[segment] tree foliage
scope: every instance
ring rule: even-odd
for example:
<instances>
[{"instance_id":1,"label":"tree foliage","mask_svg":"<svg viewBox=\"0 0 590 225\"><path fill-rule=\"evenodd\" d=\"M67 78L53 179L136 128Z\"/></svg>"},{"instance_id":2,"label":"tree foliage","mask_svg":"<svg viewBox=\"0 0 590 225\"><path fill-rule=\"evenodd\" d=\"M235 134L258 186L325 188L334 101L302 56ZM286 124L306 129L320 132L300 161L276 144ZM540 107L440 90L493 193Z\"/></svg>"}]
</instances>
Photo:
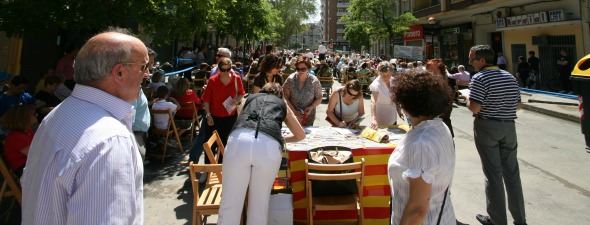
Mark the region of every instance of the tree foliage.
<instances>
[{"instance_id":1,"label":"tree foliage","mask_svg":"<svg viewBox=\"0 0 590 225\"><path fill-rule=\"evenodd\" d=\"M270 36L277 45L286 46L289 42L292 35L306 30L309 27L303 22L310 18L315 13L316 9L314 0L270 0L270 2L277 14L278 18L274 31Z\"/></svg>"},{"instance_id":2,"label":"tree foliage","mask_svg":"<svg viewBox=\"0 0 590 225\"><path fill-rule=\"evenodd\" d=\"M374 40L383 39L388 39L394 35L408 30L408 26L418 21L411 13L405 13L396 17L397 0L351 0L351 5L348 9L349 14L342 17L342 20L346 22L347 26L345 29L345 38L353 45L361 45L368 46L369 38Z\"/></svg>"}]
</instances>

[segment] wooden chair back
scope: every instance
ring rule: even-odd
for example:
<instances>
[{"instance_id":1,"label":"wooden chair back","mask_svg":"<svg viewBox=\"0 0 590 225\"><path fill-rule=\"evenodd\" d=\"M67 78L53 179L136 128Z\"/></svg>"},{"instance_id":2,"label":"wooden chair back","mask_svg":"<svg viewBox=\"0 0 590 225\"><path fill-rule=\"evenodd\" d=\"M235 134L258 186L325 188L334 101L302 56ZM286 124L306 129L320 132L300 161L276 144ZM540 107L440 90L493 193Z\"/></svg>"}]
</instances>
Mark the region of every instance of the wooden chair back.
<instances>
[{"instance_id":1,"label":"wooden chair back","mask_svg":"<svg viewBox=\"0 0 590 225\"><path fill-rule=\"evenodd\" d=\"M208 141L203 144L204 150L211 164L219 164L220 159L224 154L224 146L218 133L215 129ZM217 184L217 183L221 183L222 174L220 173L208 173L208 180L207 178L208 185ZM213 153L213 147L215 143L217 146L217 154Z\"/></svg>"},{"instance_id":2,"label":"wooden chair back","mask_svg":"<svg viewBox=\"0 0 590 225\"><path fill-rule=\"evenodd\" d=\"M253 86L254 78L256 75L257 74L248 73L246 77L247 77L248 91L248 93L252 93L253 89Z\"/></svg>"},{"instance_id":3,"label":"wooden chair back","mask_svg":"<svg viewBox=\"0 0 590 225\"><path fill-rule=\"evenodd\" d=\"M14 173L8 168L2 156L0 156L0 172L4 178L4 181L0 190L0 205L2 201L2 200L7 197L14 197L21 206L22 204L22 191L19 185L18 184L18 179Z\"/></svg>"},{"instance_id":4,"label":"wooden chair back","mask_svg":"<svg viewBox=\"0 0 590 225\"><path fill-rule=\"evenodd\" d=\"M185 129L190 129L190 142L188 148L187 146L188 149L192 148L193 139L194 135L195 137L196 127L200 129L200 125L199 120L200 122L201 117L198 113L194 102L190 101L191 102L179 102L181 109L188 109L192 110L191 127Z\"/></svg>"},{"instance_id":5,"label":"wooden chair back","mask_svg":"<svg viewBox=\"0 0 590 225\"><path fill-rule=\"evenodd\" d=\"M363 193L365 166L365 161L363 157L360 162L349 163L345 164L321 164L309 163L307 159L305 161L306 183L307 215L307 220L308 224L313 225L313 216L316 211L354 210L357 210L358 214L358 224L362 225L364 220L363 205ZM354 195L324 196L312 196L312 180L322 180L326 181L341 180L355 180L359 191L358 196ZM316 171L333 172L331 173L317 173ZM309 171L313 169L313 173Z\"/></svg>"},{"instance_id":6,"label":"wooden chair back","mask_svg":"<svg viewBox=\"0 0 590 225\"><path fill-rule=\"evenodd\" d=\"M203 90L204 92L204 87L206 83L206 78L194 78L193 81L193 90L197 93L202 93Z\"/></svg>"},{"instance_id":7,"label":"wooden chair back","mask_svg":"<svg viewBox=\"0 0 590 225\"><path fill-rule=\"evenodd\" d=\"M173 134L178 144L178 148L183 155L184 153L183 147L180 138L177 127L174 121L171 110L153 110L150 111L153 118L157 115L164 115L168 116L168 123L166 129L159 129L155 127L154 123L152 123L152 134L157 137L165 137L164 143L162 147L161 161L163 162L165 158L168 144L168 140L171 134Z\"/></svg>"},{"instance_id":8,"label":"wooden chair back","mask_svg":"<svg viewBox=\"0 0 590 225\"><path fill-rule=\"evenodd\" d=\"M200 173L204 172L211 173L217 173L221 174L222 168L222 164L194 164L192 161L189 165L190 171L190 176L193 192L194 197L193 202L193 212L192 225L199 225L203 224L204 218L209 215L219 214L220 205L222 194L221 176L218 184L212 185L207 185L201 194L199 191L199 180L196 178L198 177L196 173Z\"/></svg>"}]
</instances>

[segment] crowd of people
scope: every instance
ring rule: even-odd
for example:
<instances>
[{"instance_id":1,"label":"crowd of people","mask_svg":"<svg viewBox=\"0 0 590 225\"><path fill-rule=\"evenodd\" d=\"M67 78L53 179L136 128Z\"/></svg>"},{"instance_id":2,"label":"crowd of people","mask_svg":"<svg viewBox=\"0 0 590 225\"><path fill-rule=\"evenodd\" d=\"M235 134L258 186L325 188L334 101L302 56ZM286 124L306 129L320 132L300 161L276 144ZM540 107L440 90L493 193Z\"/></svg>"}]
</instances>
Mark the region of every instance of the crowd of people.
<instances>
[{"instance_id":1,"label":"crowd of people","mask_svg":"<svg viewBox=\"0 0 590 225\"><path fill-rule=\"evenodd\" d=\"M289 51L275 51L269 46L264 54L237 62L228 48L218 48L213 65L203 62L198 65L198 69L185 71L177 76L165 77L166 63L157 66L155 52L124 29L112 29L92 37L81 48L74 51L75 65L68 54L59 64L66 76L53 74L49 70L35 97L25 92L30 83L23 75L13 78L9 89L0 96L0 112L2 129L8 133L4 146L4 156L12 171L21 178L23 189L23 225L50 222L54 224L143 224L143 168L149 135L150 125L162 129L169 122L167 117L151 117L149 109L171 110L176 125L187 132L196 113L202 116L200 129L189 155L189 162L198 163L203 151L203 144L216 130L226 150L219 162L223 164L224 179L219 224L238 224L245 195L257 200L249 203L248 224L267 224L270 189L278 171L285 142L299 141L306 138L302 126L313 126L317 116L325 116L332 126L358 128L360 118L364 117L365 93L370 97L370 127L375 129L405 120L412 128L389 158L388 177L392 193L391 224L455 224L456 219L450 195L455 165L454 135L450 117L455 96L454 86L470 86L471 94L462 97L474 115L475 142L486 178L487 216L476 215L481 224L507 224L504 185L515 224L526 224L523 198L516 155L517 143L514 121L520 100L518 80L513 75L494 65L494 51L487 45L477 45L470 50L468 63L480 72L471 75L462 64L456 68L447 68L442 59L412 62L394 59L387 61L358 54L332 54L323 47L315 54L309 50L299 54ZM320 78L348 79L342 86L326 94ZM329 96L326 113L316 111L325 95ZM193 53L187 48L182 51L183 58L202 57L202 52ZM281 129L284 123L291 132L289 136L283 136ZM364 80L346 76L349 74L364 75ZM61 87L70 91L66 94L57 94ZM190 68L189 64L183 63L177 69ZM527 76L524 72L519 69L520 78ZM191 107L180 106L187 101Z\"/></svg>"}]
</instances>

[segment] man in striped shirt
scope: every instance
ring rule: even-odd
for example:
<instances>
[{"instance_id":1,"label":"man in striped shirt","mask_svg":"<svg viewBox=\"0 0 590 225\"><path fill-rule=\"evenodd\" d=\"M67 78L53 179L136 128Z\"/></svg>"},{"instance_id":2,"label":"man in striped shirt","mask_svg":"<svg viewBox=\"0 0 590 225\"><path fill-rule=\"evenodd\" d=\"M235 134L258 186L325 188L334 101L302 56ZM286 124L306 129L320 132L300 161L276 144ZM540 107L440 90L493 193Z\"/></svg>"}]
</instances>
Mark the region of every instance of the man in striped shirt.
<instances>
[{"instance_id":1,"label":"man in striped shirt","mask_svg":"<svg viewBox=\"0 0 590 225\"><path fill-rule=\"evenodd\" d=\"M23 188L22 224L54 224L58 225L79 224L91 225L108 224L143 224L143 165L131 127L135 110L130 103L137 100L143 78L148 72L149 59L146 46L138 39L125 33L119 29L95 35L79 50L74 67L74 77L76 84L71 96L49 113L43 121L33 139L21 183Z\"/></svg>"},{"instance_id":2,"label":"man in striped shirt","mask_svg":"<svg viewBox=\"0 0 590 225\"><path fill-rule=\"evenodd\" d=\"M474 113L474 132L475 142L482 164L483 171L486 178L485 186L486 194L486 206L489 216L477 214L476 219L484 225L507 225L507 220L504 186L505 184L508 197L508 206L516 225L526 224L524 202L517 156L517 138L514 120L517 118L516 111L520 104L520 94L517 80L509 73L493 65L494 59L494 52L489 45L478 45L470 48L469 63L479 72L472 78L470 92L467 103L468 108Z\"/></svg>"}]
</instances>

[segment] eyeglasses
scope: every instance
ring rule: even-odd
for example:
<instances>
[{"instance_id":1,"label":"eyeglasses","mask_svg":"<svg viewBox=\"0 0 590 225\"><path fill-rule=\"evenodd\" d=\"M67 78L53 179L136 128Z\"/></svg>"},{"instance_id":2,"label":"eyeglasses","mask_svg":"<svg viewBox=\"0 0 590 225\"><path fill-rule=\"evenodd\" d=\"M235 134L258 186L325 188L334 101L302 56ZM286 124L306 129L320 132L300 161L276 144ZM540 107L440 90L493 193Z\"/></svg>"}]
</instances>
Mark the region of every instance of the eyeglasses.
<instances>
[{"instance_id":1,"label":"eyeglasses","mask_svg":"<svg viewBox=\"0 0 590 225\"><path fill-rule=\"evenodd\" d=\"M217 54L216 53L216 57L221 57L219 58L224 57L225 57L225 55Z\"/></svg>"},{"instance_id":2,"label":"eyeglasses","mask_svg":"<svg viewBox=\"0 0 590 225\"><path fill-rule=\"evenodd\" d=\"M381 72L388 72L391 68L386 66L381 68L378 70Z\"/></svg>"},{"instance_id":3,"label":"eyeglasses","mask_svg":"<svg viewBox=\"0 0 590 225\"><path fill-rule=\"evenodd\" d=\"M480 58L470 58L469 61L469 63L471 63L476 60L480 60Z\"/></svg>"},{"instance_id":4,"label":"eyeglasses","mask_svg":"<svg viewBox=\"0 0 590 225\"><path fill-rule=\"evenodd\" d=\"M308 68L306 67L298 67L295 69L299 72L304 72L308 70Z\"/></svg>"},{"instance_id":5,"label":"eyeglasses","mask_svg":"<svg viewBox=\"0 0 590 225\"><path fill-rule=\"evenodd\" d=\"M354 98L356 98L359 94L358 92L356 95L352 94L348 88L346 90L347 94Z\"/></svg>"},{"instance_id":6,"label":"eyeglasses","mask_svg":"<svg viewBox=\"0 0 590 225\"><path fill-rule=\"evenodd\" d=\"M148 69L149 62L144 62L146 63L142 62L120 62L120 64L129 65L141 65L141 70L142 72L146 72L147 67Z\"/></svg>"},{"instance_id":7,"label":"eyeglasses","mask_svg":"<svg viewBox=\"0 0 590 225\"><path fill-rule=\"evenodd\" d=\"M225 68L221 68L220 66L219 71L222 72L227 72L231 70L231 67Z\"/></svg>"}]
</instances>

